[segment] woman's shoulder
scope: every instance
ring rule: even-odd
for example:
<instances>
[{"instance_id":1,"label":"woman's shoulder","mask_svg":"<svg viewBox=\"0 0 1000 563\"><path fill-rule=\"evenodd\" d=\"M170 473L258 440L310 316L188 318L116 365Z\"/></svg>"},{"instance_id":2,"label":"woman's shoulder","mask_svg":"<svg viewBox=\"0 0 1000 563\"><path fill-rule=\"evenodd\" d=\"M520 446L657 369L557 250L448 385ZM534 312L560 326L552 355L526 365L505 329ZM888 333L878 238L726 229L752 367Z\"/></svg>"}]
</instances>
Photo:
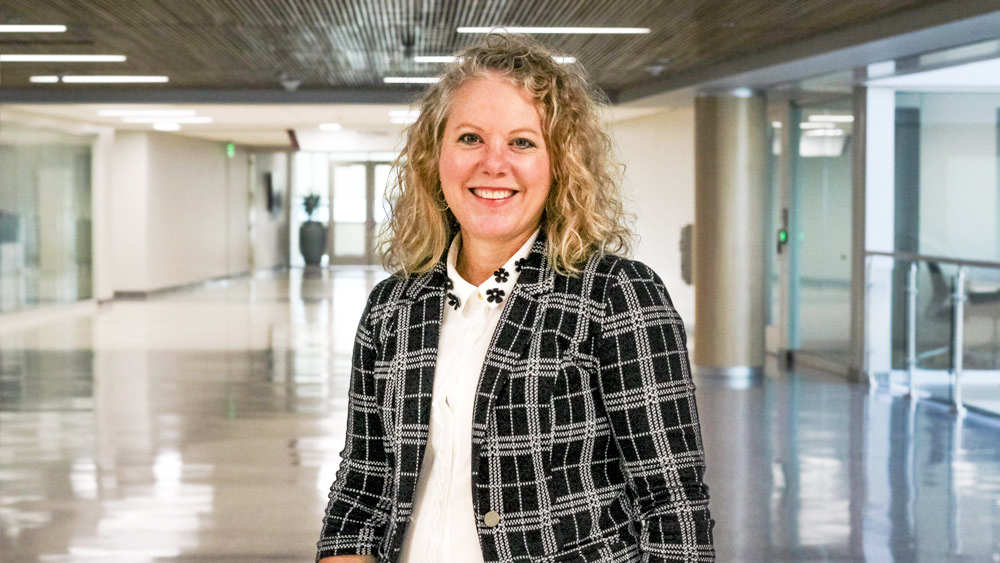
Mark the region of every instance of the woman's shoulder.
<instances>
[{"instance_id":1,"label":"woman's shoulder","mask_svg":"<svg viewBox=\"0 0 1000 563\"><path fill-rule=\"evenodd\" d=\"M652 269L642 261L615 253L595 253L583 268L584 275L602 276L613 279L638 279L658 277Z\"/></svg>"}]
</instances>

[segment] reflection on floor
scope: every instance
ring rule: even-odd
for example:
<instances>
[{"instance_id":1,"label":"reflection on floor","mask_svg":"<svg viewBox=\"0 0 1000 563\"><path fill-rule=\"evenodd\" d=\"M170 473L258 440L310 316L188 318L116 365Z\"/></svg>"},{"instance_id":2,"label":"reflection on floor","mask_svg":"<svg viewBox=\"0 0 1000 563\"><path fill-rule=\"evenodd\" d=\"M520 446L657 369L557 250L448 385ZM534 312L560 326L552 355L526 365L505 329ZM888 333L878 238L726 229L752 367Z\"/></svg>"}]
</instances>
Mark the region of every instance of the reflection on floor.
<instances>
[{"instance_id":1,"label":"reflection on floor","mask_svg":"<svg viewBox=\"0 0 1000 563\"><path fill-rule=\"evenodd\" d=\"M96 313L26 330L0 333L0 561L210 561L311 560L322 510L344 438L346 378L354 332L368 290L382 275L371 271L345 270L307 274L296 272L225 282L145 301L115 303ZM764 380L740 389L712 379L697 382L720 561L1000 561L1000 426L975 414L958 421L945 408L884 395L817 373L783 373L771 368Z\"/></svg>"}]
</instances>

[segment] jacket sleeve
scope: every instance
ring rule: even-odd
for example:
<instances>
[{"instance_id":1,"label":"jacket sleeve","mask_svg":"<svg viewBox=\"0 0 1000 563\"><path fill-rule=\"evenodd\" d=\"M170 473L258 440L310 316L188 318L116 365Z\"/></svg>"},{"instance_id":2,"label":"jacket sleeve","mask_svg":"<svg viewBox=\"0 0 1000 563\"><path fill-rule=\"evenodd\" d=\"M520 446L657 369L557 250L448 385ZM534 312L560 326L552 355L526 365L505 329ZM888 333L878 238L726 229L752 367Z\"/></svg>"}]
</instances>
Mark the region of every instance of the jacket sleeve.
<instances>
[{"instance_id":1,"label":"jacket sleeve","mask_svg":"<svg viewBox=\"0 0 1000 563\"><path fill-rule=\"evenodd\" d=\"M598 349L601 390L613 433L635 501L643 562L688 561L713 561L715 557L707 486L703 483L704 455L683 325L659 276L640 261L622 260L609 281Z\"/></svg>"},{"instance_id":2,"label":"jacket sleeve","mask_svg":"<svg viewBox=\"0 0 1000 563\"><path fill-rule=\"evenodd\" d=\"M329 493L316 559L336 555L374 555L385 532L389 518L391 473L384 445L385 435L376 400L374 370L376 355L375 341L370 322L370 312L377 292L372 290L357 329L353 351L349 387L345 447L340 453L342 459Z\"/></svg>"}]
</instances>

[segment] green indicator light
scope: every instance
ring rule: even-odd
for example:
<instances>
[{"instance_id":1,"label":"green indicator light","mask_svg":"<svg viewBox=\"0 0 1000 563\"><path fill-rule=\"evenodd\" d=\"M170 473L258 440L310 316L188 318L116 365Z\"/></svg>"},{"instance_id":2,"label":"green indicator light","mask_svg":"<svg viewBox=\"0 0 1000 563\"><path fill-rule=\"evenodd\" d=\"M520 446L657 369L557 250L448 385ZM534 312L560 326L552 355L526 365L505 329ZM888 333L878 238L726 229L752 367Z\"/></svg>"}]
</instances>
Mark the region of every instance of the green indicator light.
<instances>
[{"instance_id":1,"label":"green indicator light","mask_svg":"<svg viewBox=\"0 0 1000 563\"><path fill-rule=\"evenodd\" d=\"M788 235L787 230L783 229L780 229L778 233L778 238L780 243L786 243L788 240Z\"/></svg>"},{"instance_id":2,"label":"green indicator light","mask_svg":"<svg viewBox=\"0 0 1000 563\"><path fill-rule=\"evenodd\" d=\"M235 147L234 143L231 143L231 142L226 144L226 151L227 157L232 158L235 156Z\"/></svg>"}]
</instances>

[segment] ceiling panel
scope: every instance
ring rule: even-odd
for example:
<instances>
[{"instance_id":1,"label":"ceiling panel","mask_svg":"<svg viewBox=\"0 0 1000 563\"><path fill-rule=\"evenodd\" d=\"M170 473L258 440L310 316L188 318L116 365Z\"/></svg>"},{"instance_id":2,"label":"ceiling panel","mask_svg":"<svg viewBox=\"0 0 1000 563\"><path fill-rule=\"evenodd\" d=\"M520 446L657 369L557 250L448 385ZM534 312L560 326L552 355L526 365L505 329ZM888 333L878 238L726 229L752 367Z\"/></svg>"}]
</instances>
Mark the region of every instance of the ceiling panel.
<instances>
[{"instance_id":1,"label":"ceiling panel","mask_svg":"<svg viewBox=\"0 0 1000 563\"><path fill-rule=\"evenodd\" d=\"M913 0L846 1L840 0L673 0L554 0L550 1L494 0L387 1L357 0L0 0L0 23L68 24L68 33L39 35L9 34L0 35L0 53L103 53L127 55L127 63L78 64L4 63L0 70L0 88L25 88L31 74L167 74L171 81L157 89L280 89L282 78L300 80L302 90L395 88L381 83L385 75L436 75L441 65L414 63L411 56L452 54L482 37L456 33L457 26L641 26L653 29L648 35L543 35L537 37L561 53L575 56L601 86L611 93L668 75L725 61L939 2ZM95 89L103 86L61 85L57 88Z\"/></svg>"}]
</instances>

